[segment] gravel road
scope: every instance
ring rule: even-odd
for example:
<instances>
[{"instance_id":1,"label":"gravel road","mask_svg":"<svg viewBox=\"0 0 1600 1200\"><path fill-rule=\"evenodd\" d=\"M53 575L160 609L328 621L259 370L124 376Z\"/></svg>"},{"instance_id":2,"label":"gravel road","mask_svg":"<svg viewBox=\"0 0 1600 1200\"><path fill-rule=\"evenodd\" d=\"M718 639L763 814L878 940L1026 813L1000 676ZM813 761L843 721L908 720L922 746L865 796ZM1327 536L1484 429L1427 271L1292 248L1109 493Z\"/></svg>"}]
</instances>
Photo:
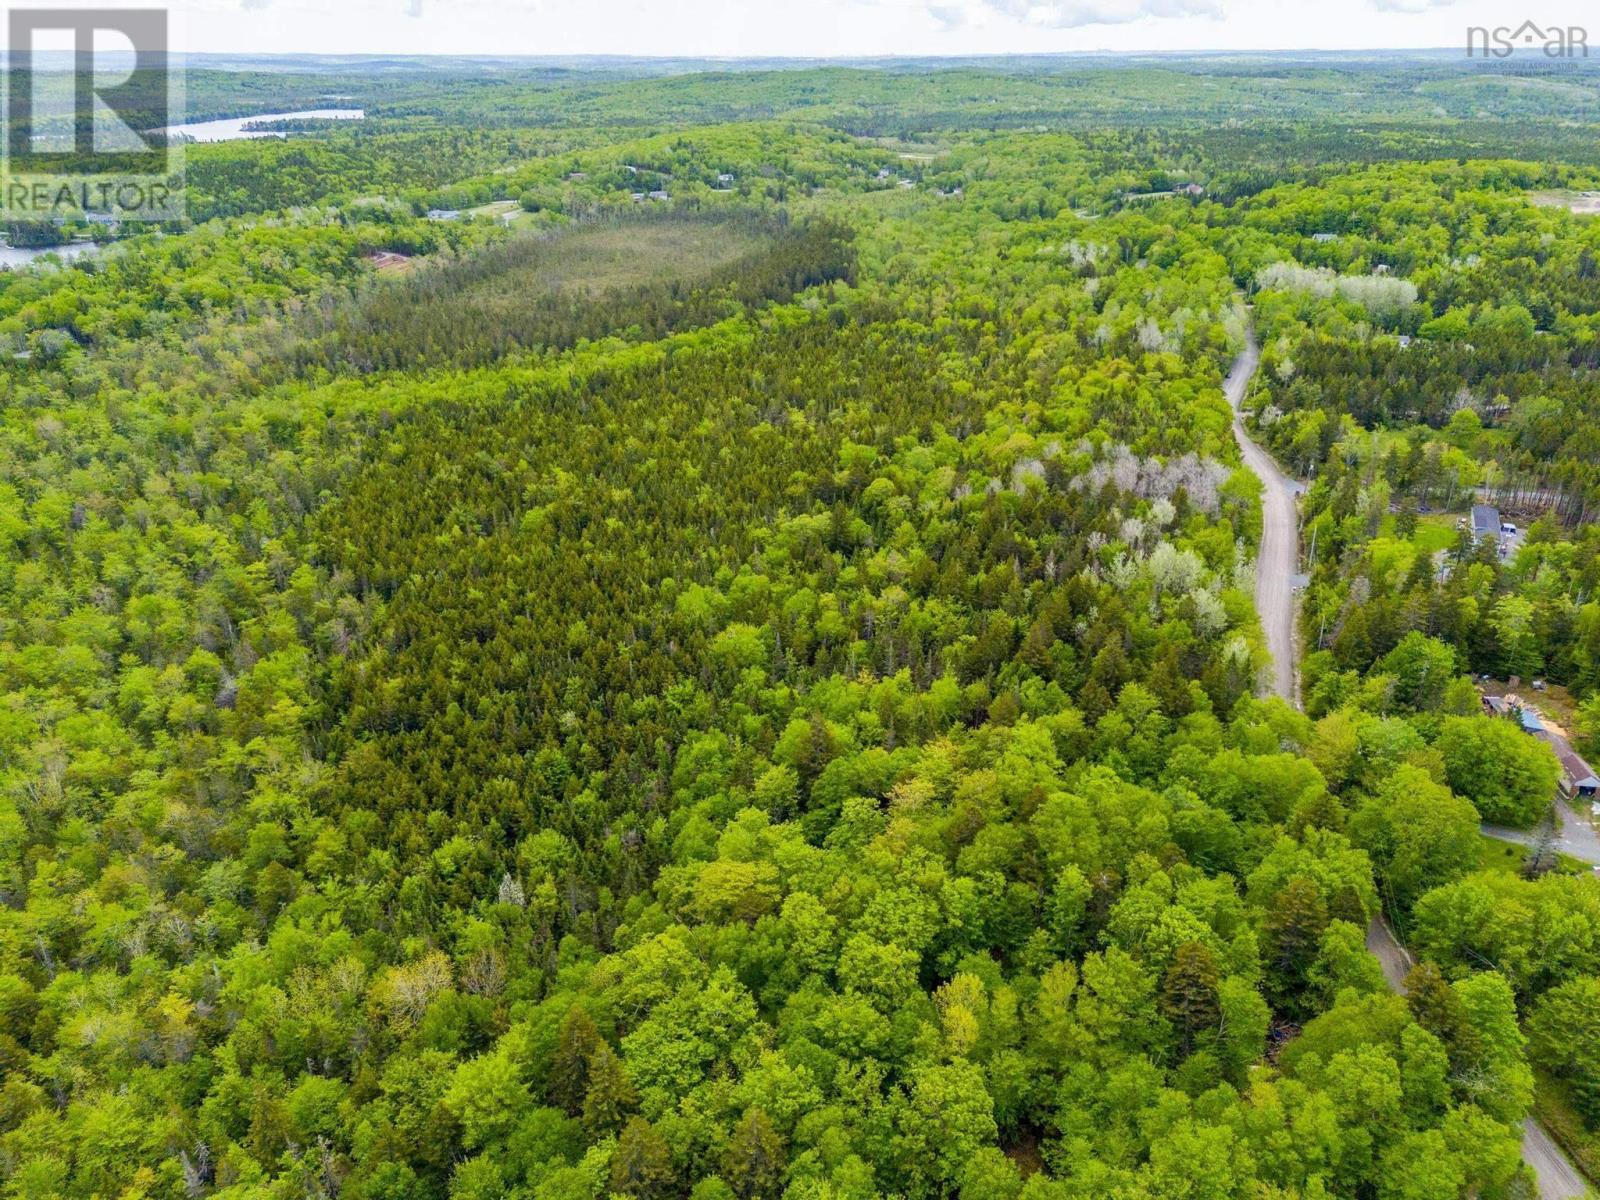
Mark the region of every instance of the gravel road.
<instances>
[{"instance_id":1,"label":"gravel road","mask_svg":"<svg viewBox=\"0 0 1600 1200\"><path fill-rule=\"evenodd\" d=\"M1234 413L1233 429L1245 463L1263 482L1263 535L1256 567L1256 603L1272 659L1272 692L1297 706L1294 627L1295 587L1298 563L1297 486L1246 433L1239 408L1259 361L1259 348L1252 331L1245 349L1236 357L1223 388ZM1524 1121L1523 1158L1536 1175L1540 1200L1580 1200L1590 1194L1585 1181L1547 1132L1530 1117ZM1404 995L1404 979L1413 962L1381 915L1369 927L1366 946L1378 959L1391 986ZM1600 864L1600 839L1570 812L1563 812L1563 833L1558 843L1563 852ZM1494 831L1494 836L1526 837L1516 831ZM1590 836L1583 841L1579 827Z\"/></svg>"},{"instance_id":2,"label":"gravel road","mask_svg":"<svg viewBox=\"0 0 1600 1200\"><path fill-rule=\"evenodd\" d=\"M1256 604L1272 659L1271 692L1294 704L1297 695L1294 640L1295 583L1298 561L1298 539L1296 501L1297 485L1281 470L1271 456L1249 438L1239 410L1249 382L1259 363L1259 349L1252 331L1245 349L1236 358L1223 386L1234 413L1233 431L1246 465L1263 483L1263 533L1256 566Z\"/></svg>"}]
</instances>

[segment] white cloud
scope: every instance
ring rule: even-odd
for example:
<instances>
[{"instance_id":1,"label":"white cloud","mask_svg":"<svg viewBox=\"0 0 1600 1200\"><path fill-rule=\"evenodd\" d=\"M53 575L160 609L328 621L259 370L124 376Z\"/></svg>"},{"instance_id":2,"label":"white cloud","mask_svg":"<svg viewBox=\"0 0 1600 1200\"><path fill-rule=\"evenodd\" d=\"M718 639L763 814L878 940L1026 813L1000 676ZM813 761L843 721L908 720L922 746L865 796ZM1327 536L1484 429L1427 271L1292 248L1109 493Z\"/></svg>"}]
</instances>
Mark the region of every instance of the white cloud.
<instances>
[{"instance_id":1,"label":"white cloud","mask_svg":"<svg viewBox=\"0 0 1600 1200\"><path fill-rule=\"evenodd\" d=\"M161 0L173 12L175 44L185 50L407 54L596 54L696 56L963 55L1100 51L1115 52L1433 47L1462 45L1465 27L1510 24L1505 0L1368 0L1316 3L1299 0L808 0L524 0L172 0ZM1595 0L1539 0L1540 26L1592 23ZM151 0L91 0L108 8L147 5Z\"/></svg>"},{"instance_id":2,"label":"white cloud","mask_svg":"<svg viewBox=\"0 0 1600 1200\"><path fill-rule=\"evenodd\" d=\"M1451 7L1457 4L1460 0L1371 0L1372 7L1383 12L1408 13L1423 13L1433 9Z\"/></svg>"},{"instance_id":3,"label":"white cloud","mask_svg":"<svg viewBox=\"0 0 1600 1200\"><path fill-rule=\"evenodd\" d=\"M945 28L984 22L984 18L994 15L1032 26L1056 29L1123 25L1146 20L1205 18L1215 20L1224 17L1223 0L967 0L963 2L931 4L928 12Z\"/></svg>"}]
</instances>

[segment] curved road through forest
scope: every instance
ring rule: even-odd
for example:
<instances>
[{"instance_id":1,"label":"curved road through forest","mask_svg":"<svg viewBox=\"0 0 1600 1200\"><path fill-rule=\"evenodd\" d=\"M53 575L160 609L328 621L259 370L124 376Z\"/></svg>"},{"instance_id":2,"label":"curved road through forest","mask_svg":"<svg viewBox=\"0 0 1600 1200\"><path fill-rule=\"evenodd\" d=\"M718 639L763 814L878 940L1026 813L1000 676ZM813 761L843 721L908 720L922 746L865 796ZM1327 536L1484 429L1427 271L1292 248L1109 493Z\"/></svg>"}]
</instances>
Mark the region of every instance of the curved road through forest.
<instances>
[{"instance_id":1,"label":"curved road through forest","mask_svg":"<svg viewBox=\"0 0 1600 1200\"><path fill-rule=\"evenodd\" d=\"M1272 693L1298 706L1295 660L1294 603L1298 558L1297 486L1278 466L1268 453L1249 438L1242 421L1241 405L1249 383L1259 363L1259 348L1252 330L1247 333L1247 346L1235 359L1223 387L1234 413L1233 430L1245 463L1263 483L1263 534L1256 567L1256 604L1272 659ZM1536 1177L1540 1200L1580 1200L1590 1194L1584 1179L1544 1128L1530 1117L1524 1121L1523 1158ZM1367 948L1377 957L1390 986L1403 995L1412 960L1381 915L1368 927Z\"/></svg>"},{"instance_id":2,"label":"curved road through forest","mask_svg":"<svg viewBox=\"0 0 1600 1200\"><path fill-rule=\"evenodd\" d=\"M1298 537L1296 503L1298 485L1280 469L1273 458L1247 436L1240 406L1260 360L1259 348L1252 330L1247 333L1247 346L1236 358L1223 386L1233 412L1233 431L1246 465L1263 482L1263 531L1256 567L1256 605L1272 661L1272 693L1293 704L1297 703L1294 630L1294 589L1298 560Z\"/></svg>"},{"instance_id":3,"label":"curved road through forest","mask_svg":"<svg viewBox=\"0 0 1600 1200\"><path fill-rule=\"evenodd\" d=\"M1586 1182L1548 1132L1529 1116L1523 1123L1522 1157L1533 1171L1537 1180L1540 1200L1574 1200L1590 1195ZM1380 916L1370 925L1367 937L1367 948L1376 956L1391 987L1402 995L1406 993L1405 978L1412 964L1410 953L1398 942L1387 922Z\"/></svg>"}]
</instances>

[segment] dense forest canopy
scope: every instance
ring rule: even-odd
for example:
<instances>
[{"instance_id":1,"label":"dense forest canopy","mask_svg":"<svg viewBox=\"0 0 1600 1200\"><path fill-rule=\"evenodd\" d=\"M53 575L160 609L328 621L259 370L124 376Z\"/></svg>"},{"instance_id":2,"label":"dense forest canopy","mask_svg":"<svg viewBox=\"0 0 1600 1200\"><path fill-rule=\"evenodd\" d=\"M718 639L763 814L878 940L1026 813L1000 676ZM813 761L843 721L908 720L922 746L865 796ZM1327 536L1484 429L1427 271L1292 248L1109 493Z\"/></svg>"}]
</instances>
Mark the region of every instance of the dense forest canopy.
<instances>
[{"instance_id":1,"label":"dense forest canopy","mask_svg":"<svg viewBox=\"0 0 1600 1200\"><path fill-rule=\"evenodd\" d=\"M206 116L288 111L336 90L369 110L360 126L190 148L190 222L155 231L124 225L89 257L0 274L0 1183L10 1198L636 1200L1514 1199L1538 1194L1518 1148L1531 1110L1591 1176L1600 1168L1600 879L1553 848L1557 759L1512 722L1484 715L1474 675L1554 684L1577 749L1600 745L1599 225L1580 211L1596 180L1593 71L1496 73L1431 58L759 69L526 66L481 79L462 67L197 71L190 97ZM1243 402L1250 432L1304 482L1301 707L1263 693L1269 657L1256 595L1264 484L1243 462L1222 380L1257 341L1262 358ZM1527 526L1503 552L1456 526L1478 498ZM1392 926L1417 959L1397 992L1367 938ZM1525 829L1531 852L1480 830Z\"/></svg>"}]
</instances>

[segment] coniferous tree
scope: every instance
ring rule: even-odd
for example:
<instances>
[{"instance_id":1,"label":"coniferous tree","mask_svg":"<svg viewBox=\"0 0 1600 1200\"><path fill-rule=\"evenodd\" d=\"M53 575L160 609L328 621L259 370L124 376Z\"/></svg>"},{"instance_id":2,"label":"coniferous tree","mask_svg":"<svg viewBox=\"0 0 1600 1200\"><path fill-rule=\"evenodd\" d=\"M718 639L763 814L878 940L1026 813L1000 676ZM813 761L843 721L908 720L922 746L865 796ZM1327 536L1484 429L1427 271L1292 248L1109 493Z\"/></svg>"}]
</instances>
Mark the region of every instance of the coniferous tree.
<instances>
[{"instance_id":1,"label":"coniferous tree","mask_svg":"<svg viewBox=\"0 0 1600 1200\"><path fill-rule=\"evenodd\" d=\"M588 1088L582 1105L582 1120L584 1128L591 1137L597 1138L619 1130L638 1102L638 1097L621 1061L607 1045L602 1043L588 1060Z\"/></svg>"},{"instance_id":2,"label":"coniferous tree","mask_svg":"<svg viewBox=\"0 0 1600 1200\"><path fill-rule=\"evenodd\" d=\"M551 1064L546 1092L549 1102L575 1117L582 1115L590 1084L590 1063L603 1044L599 1033L588 1013L575 1005L563 1019L558 1035L555 1055Z\"/></svg>"},{"instance_id":3,"label":"coniferous tree","mask_svg":"<svg viewBox=\"0 0 1600 1200\"><path fill-rule=\"evenodd\" d=\"M670 1151L666 1142L650 1123L640 1117L632 1117L622 1129L611 1157L610 1184L612 1191L641 1200L651 1200L668 1192L673 1177Z\"/></svg>"},{"instance_id":4,"label":"coniferous tree","mask_svg":"<svg viewBox=\"0 0 1600 1200\"><path fill-rule=\"evenodd\" d=\"M1194 1049L1198 1036L1217 1027L1221 1014L1217 990L1219 975L1216 958L1204 944L1192 942L1179 947L1163 979L1161 997L1161 1009L1178 1034L1180 1043L1180 1056L1186 1056Z\"/></svg>"},{"instance_id":5,"label":"coniferous tree","mask_svg":"<svg viewBox=\"0 0 1600 1200\"><path fill-rule=\"evenodd\" d=\"M783 1194L785 1171L785 1158L783 1141L765 1112L759 1108L749 1108L735 1127L723 1159L723 1177L742 1200L775 1200Z\"/></svg>"}]
</instances>

